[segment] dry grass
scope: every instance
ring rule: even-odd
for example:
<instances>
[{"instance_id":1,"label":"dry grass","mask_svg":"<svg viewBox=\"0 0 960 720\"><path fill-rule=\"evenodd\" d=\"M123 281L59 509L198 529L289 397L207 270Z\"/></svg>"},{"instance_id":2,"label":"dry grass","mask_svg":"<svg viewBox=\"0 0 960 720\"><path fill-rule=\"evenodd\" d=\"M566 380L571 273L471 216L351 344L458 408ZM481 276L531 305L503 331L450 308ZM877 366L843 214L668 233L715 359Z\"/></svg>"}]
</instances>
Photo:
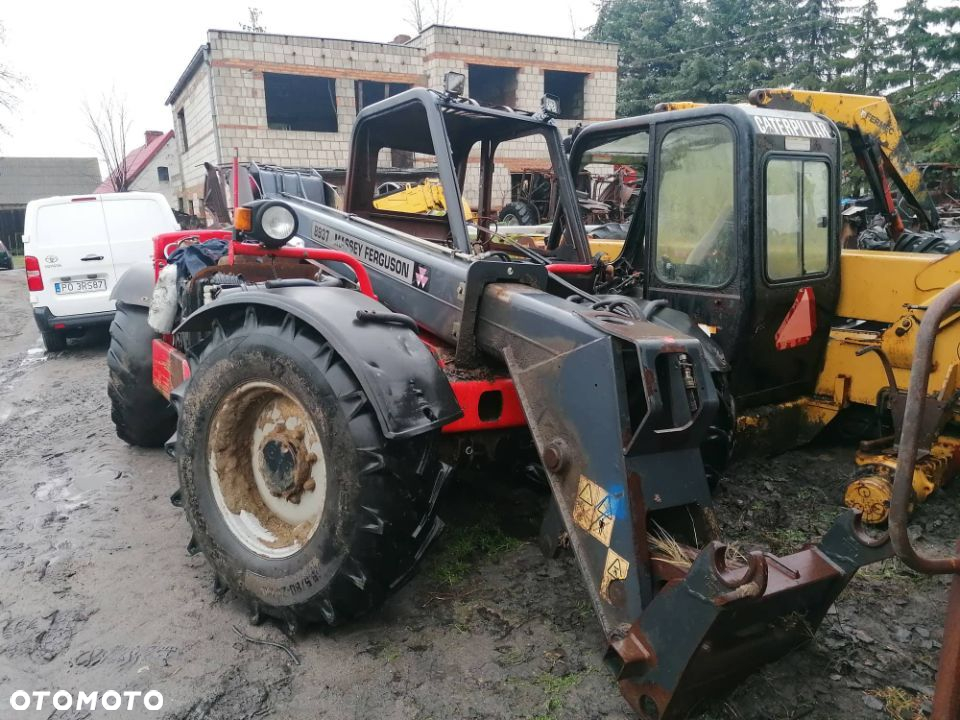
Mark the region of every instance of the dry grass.
<instances>
[{"instance_id":1,"label":"dry grass","mask_svg":"<svg viewBox=\"0 0 960 720\"><path fill-rule=\"evenodd\" d=\"M646 534L652 554L669 564L688 570L699 550L679 543L671 534L654 521L654 530Z\"/></svg>"},{"instance_id":2,"label":"dry grass","mask_svg":"<svg viewBox=\"0 0 960 720\"><path fill-rule=\"evenodd\" d=\"M873 696L884 702L886 714L893 720L923 720L924 716L921 708L926 698L922 695L914 694L897 687L886 687L881 689L870 691L866 693Z\"/></svg>"},{"instance_id":3,"label":"dry grass","mask_svg":"<svg viewBox=\"0 0 960 720\"><path fill-rule=\"evenodd\" d=\"M690 568L700 551L700 548L692 547L678 542L671 534L654 521L654 530L646 535L652 554L666 563L684 569ZM726 545L725 562L728 568L736 568L745 566L747 562L745 557L735 545Z\"/></svg>"}]
</instances>

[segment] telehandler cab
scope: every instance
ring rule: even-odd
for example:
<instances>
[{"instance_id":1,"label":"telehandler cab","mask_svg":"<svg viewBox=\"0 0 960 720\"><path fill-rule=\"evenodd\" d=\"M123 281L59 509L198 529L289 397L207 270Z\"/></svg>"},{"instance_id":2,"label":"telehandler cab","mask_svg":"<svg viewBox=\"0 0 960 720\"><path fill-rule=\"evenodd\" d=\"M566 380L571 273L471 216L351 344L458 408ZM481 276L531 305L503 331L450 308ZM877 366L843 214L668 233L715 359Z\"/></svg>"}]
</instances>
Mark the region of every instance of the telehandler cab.
<instances>
[{"instance_id":1,"label":"telehandler cab","mask_svg":"<svg viewBox=\"0 0 960 720\"><path fill-rule=\"evenodd\" d=\"M205 554L221 588L228 587L251 605L253 617L337 625L374 608L410 574L440 528L436 502L445 484L461 463L529 459L541 465L553 495L542 529L544 546L572 548L607 644L606 659L631 707L646 720L684 717L690 707L806 641L858 567L891 555L890 543L865 536L853 511L842 514L820 542L781 559L756 550L739 559L719 540L703 457L727 452L720 417L728 368L711 340L683 313L640 295L642 280L629 258L611 267L591 258L549 97L538 114L484 106L459 95L453 74L444 93L415 88L363 109L356 118L343 212L286 191L282 172L256 172L257 200L237 209L234 230L158 237L156 265L130 271L116 289L118 310L109 357L112 407L119 434L134 443L155 444L174 429L165 398L176 406L174 452L181 486L176 496L194 532L188 549ZM716 220L689 244L660 245L654 265L667 293L686 277L721 285L711 300L720 317L750 326L769 311L721 290L727 272L750 258L723 253L756 195L755 146L761 144L786 164L787 182L811 163L811 194L835 180L835 136L829 124L804 116L728 108L687 117L659 118L649 138L673 152L665 168L682 168L699 152L712 152L736 173L725 183L729 205L712 205ZM542 253L500 235L493 220L492 182L498 150L508 142L543 142L557 177L559 213ZM446 197L460 197L473 154L480 156L478 221L468 224L460 203L450 203L443 215L409 215L375 207L378 172L392 151L414 153L421 164L434 163ZM798 262L835 292L836 253L818 239L836 225L827 203L811 219L811 245L780 259L788 273ZM809 382L814 375L803 360L810 347L797 345L796 377L732 378L740 386L775 395L781 384ZM760 133L757 121L786 117L808 129L810 148L792 151L781 133ZM767 305L788 308L806 278L773 288ZM146 322L151 309L175 308L176 324L157 333ZM667 535L681 545L688 561L664 556L651 541ZM176 276L175 292L165 297L165 272Z\"/></svg>"}]
</instances>

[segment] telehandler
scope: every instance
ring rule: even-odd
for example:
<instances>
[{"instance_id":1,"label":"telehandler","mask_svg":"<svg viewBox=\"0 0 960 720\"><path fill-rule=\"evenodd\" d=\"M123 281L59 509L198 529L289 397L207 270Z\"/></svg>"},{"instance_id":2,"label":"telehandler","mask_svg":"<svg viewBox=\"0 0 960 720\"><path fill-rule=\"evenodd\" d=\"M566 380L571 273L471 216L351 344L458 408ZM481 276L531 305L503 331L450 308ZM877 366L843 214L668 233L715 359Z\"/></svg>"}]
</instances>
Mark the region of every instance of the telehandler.
<instances>
[{"instance_id":1,"label":"telehandler","mask_svg":"<svg viewBox=\"0 0 960 720\"><path fill-rule=\"evenodd\" d=\"M532 461L541 465L553 495L541 530L544 547L568 546L576 557L607 644L606 660L629 704L645 720L680 718L709 693L724 690L762 664L806 643L857 568L891 555L890 542L866 536L854 512L844 511L820 542L782 558L755 550L738 559L719 539L703 460L726 451L717 423L725 403L728 366L718 346L687 315L642 296L632 253L611 267L591 258L550 96L537 114L482 106L461 96L463 77L449 73L444 93L415 88L367 107L356 116L343 212L285 190L279 173L260 169L259 198L236 209L234 228L157 236L154 264L131 269L116 286L117 312L108 359L113 416L120 436L135 444L158 445L169 435L181 485L176 497L193 529L189 552L203 552L215 572L217 588L230 588L248 603L253 617L338 625L374 608L410 575L440 527L436 502L449 478L463 462ZM751 258L721 252L766 196L761 169L770 155L801 171L808 162L825 185L836 183L837 135L830 125L809 115L725 106L655 119L650 144L666 156L660 170L679 169L688 190L699 186L695 168L701 151L725 160L730 174L713 222L690 244L661 225L651 278L720 280ZM534 137L545 142L557 180L559 214L542 252L516 243L495 230L491 180L499 147ZM446 197L460 197L472 152L479 152L480 193L477 223L468 223L458 202L439 215L397 213L375 207L379 153L386 148L432 157ZM772 287L764 304L744 305L728 291L710 298L726 317L749 327L779 312L795 317L794 297L812 278L806 276ZM822 343L823 327L811 328L805 344L789 319L781 337L802 380L758 378L757 393L812 380L813 338ZM837 277L837 253L827 241L778 260L789 271L797 261L823 279ZM761 130L774 117L808 129L809 148L787 148L788 136ZM817 194L816 237L835 231L837 216ZM686 564L664 556L650 540L666 534L684 548ZM628 123L583 135L600 145L637 129ZM176 275L174 294L154 293L158 272ZM173 308L174 322L156 330L147 323Z\"/></svg>"}]
</instances>

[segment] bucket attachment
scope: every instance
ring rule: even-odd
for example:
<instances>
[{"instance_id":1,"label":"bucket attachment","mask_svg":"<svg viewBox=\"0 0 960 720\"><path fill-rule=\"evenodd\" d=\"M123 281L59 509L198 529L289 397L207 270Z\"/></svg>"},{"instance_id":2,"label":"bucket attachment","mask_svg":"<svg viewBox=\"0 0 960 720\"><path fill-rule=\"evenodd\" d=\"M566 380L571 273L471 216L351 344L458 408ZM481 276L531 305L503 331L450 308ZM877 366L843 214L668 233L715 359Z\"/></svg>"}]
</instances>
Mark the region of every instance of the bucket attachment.
<instances>
[{"instance_id":1,"label":"bucket attachment","mask_svg":"<svg viewBox=\"0 0 960 720\"><path fill-rule=\"evenodd\" d=\"M573 549L609 646L606 658L628 702L645 720L677 719L709 693L730 688L738 679L809 640L838 594L860 566L890 556L889 542L872 542L860 530L858 517L851 510L840 517L820 544L781 559L758 551L738 558L718 540L700 449L718 407L718 396L699 342L643 320L592 309L575 312L588 327L572 342L544 320L526 325L539 334L514 343L504 353L554 496L543 530L563 537L542 539L546 548L564 540ZM665 538L679 557L665 557L661 551ZM511 309L522 318L525 305L516 298Z\"/></svg>"},{"instance_id":2,"label":"bucket attachment","mask_svg":"<svg viewBox=\"0 0 960 720\"><path fill-rule=\"evenodd\" d=\"M706 696L726 691L763 664L776 659L808 642L813 636L830 606L859 567L893 555L888 542L870 540L860 531L858 516L850 510L840 516L820 544L782 558L755 551L746 556L746 566L735 570L726 567L729 548L714 540L702 550L683 577L667 581L623 638L612 640L605 660L615 674L625 698L644 720L663 720L683 716Z\"/></svg>"}]
</instances>

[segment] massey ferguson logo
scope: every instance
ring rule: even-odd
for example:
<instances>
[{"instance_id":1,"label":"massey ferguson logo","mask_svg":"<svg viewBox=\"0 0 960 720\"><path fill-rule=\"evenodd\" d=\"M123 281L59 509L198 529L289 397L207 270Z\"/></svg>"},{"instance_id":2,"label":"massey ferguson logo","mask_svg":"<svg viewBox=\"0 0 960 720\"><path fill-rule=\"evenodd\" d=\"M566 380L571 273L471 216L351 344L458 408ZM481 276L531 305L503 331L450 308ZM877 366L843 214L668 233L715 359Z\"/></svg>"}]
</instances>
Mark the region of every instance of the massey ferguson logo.
<instances>
[{"instance_id":1,"label":"massey ferguson logo","mask_svg":"<svg viewBox=\"0 0 960 720\"><path fill-rule=\"evenodd\" d=\"M413 284L417 287L425 291L429 291L430 275L430 271L428 266L419 263L415 263L415 268L413 280Z\"/></svg>"}]
</instances>

